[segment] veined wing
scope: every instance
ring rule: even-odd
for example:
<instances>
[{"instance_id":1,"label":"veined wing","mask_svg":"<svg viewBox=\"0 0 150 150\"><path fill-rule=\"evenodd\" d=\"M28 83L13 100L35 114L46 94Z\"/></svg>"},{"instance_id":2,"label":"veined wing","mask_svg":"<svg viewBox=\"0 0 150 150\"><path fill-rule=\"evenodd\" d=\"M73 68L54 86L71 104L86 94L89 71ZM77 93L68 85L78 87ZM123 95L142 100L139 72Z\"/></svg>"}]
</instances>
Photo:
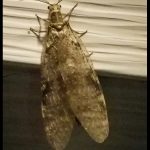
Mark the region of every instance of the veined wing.
<instances>
[{"instance_id":1,"label":"veined wing","mask_svg":"<svg viewBox=\"0 0 150 150\"><path fill-rule=\"evenodd\" d=\"M96 141L100 143L104 141L108 135L109 130L107 114L106 106L104 96L98 78L95 73L84 51L86 51L84 46L83 45L81 40L75 35L73 35L71 30L68 31L68 37L67 35L65 40L65 37L63 42L62 40L61 46L66 44L65 41L68 41L67 45L69 46L67 47L62 47L63 51L63 53L59 52L60 57L61 59L64 53L66 56L62 62L60 69L62 73L63 80L65 81L67 88L67 94L69 103L75 115L81 123L82 125L91 137Z\"/></svg>"},{"instance_id":2,"label":"veined wing","mask_svg":"<svg viewBox=\"0 0 150 150\"><path fill-rule=\"evenodd\" d=\"M83 125L91 137L96 141L100 143L104 141L107 137L109 132L109 126L107 114L107 110L104 96L102 88L97 75L96 74L95 70L94 72L93 64L89 58L89 54L84 45L81 39L75 34L76 39L79 43L81 51L81 52L83 55L85 62L86 65L83 65L83 70L89 68L89 77L85 78L85 85L83 85L88 87L86 88L85 86L86 91L90 90L89 91L90 95L91 93L91 99L89 95L88 101L92 104L86 104L87 106L84 107L88 107L90 108L86 111L88 112L86 116L84 117L84 112L82 116L84 118L83 120ZM88 118L89 120L90 123L88 123ZM87 64L87 68L86 66ZM86 99L85 102L86 103ZM87 111L89 110L89 112ZM85 119L85 123L84 121ZM84 106L84 103L83 105Z\"/></svg>"},{"instance_id":3,"label":"veined wing","mask_svg":"<svg viewBox=\"0 0 150 150\"><path fill-rule=\"evenodd\" d=\"M74 119L71 112L70 111L67 103L66 102L65 91L65 87L63 87L63 81L61 75L57 70L56 59L56 55L53 55L53 53L49 54L46 54L45 51L42 55L42 90L43 94L42 109L42 114L43 116L45 129L47 136L48 141L52 147L56 150L63 150L66 146L70 138L73 127Z\"/></svg>"}]
</instances>

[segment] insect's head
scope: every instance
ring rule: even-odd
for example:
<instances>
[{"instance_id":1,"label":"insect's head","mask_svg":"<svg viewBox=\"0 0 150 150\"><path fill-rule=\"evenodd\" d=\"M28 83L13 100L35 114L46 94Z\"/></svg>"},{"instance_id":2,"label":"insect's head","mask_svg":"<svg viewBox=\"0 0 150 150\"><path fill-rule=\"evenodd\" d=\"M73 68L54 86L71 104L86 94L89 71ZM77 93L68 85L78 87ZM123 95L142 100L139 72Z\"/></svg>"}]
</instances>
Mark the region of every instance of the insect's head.
<instances>
[{"instance_id":1,"label":"insect's head","mask_svg":"<svg viewBox=\"0 0 150 150\"><path fill-rule=\"evenodd\" d=\"M58 2L53 4L50 3L46 0L40 0L38 1L43 2L47 4L48 4L49 14L49 18L51 25L51 27L55 28L57 30L61 30L63 26L64 22L63 24L63 18L61 12L61 5L58 4L63 0L58 0Z\"/></svg>"},{"instance_id":2,"label":"insect's head","mask_svg":"<svg viewBox=\"0 0 150 150\"><path fill-rule=\"evenodd\" d=\"M52 14L52 12L57 12L61 10L61 5L55 4L51 4L48 6L48 8Z\"/></svg>"},{"instance_id":3,"label":"insect's head","mask_svg":"<svg viewBox=\"0 0 150 150\"><path fill-rule=\"evenodd\" d=\"M51 24L54 28L58 29L58 30L62 28L63 22L63 18L61 12L61 5L56 4L52 4L48 6L49 12L49 18L51 22Z\"/></svg>"},{"instance_id":4,"label":"insect's head","mask_svg":"<svg viewBox=\"0 0 150 150\"><path fill-rule=\"evenodd\" d=\"M49 11L49 15L52 22L54 22L55 18L54 20L55 17L57 20L57 16L60 17L61 11L61 5L55 4L50 4L48 7Z\"/></svg>"},{"instance_id":5,"label":"insect's head","mask_svg":"<svg viewBox=\"0 0 150 150\"><path fill-rule=\"evenodd\" d=\"M58 0L58 2L53 4L50 3L46 0L38 0L40 1L48 4L49 14L49 20L51 24L52 27L58 30L61 30L63 25L63 18L61 12L61 5L58 4L63 0Z\"/></svg>"}]
</instances>

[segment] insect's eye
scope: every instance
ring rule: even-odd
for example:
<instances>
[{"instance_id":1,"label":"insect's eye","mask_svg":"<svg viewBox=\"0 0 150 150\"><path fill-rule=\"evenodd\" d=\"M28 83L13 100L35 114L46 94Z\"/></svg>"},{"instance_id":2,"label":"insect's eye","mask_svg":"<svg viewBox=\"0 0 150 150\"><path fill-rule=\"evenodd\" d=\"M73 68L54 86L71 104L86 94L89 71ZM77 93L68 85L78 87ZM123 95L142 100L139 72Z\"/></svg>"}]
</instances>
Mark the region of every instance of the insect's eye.
<instances>
[{"instance_id":1,"label":"insect's eye","mask_svg":"<svg viewBox=\"0 0 150 150\"><path fill-rule=\"evenodd\" d=\"M49 9L50 9L49 5L48 8Z\"/></svg>"}]
</instances>

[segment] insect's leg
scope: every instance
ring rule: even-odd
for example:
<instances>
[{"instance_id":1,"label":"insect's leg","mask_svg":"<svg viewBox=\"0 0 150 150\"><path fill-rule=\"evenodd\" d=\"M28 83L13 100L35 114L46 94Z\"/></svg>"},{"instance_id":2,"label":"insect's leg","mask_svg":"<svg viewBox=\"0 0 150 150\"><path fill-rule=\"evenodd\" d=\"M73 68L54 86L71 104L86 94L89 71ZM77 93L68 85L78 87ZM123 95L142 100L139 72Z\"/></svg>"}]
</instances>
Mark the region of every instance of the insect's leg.
<instances>
[{"instance_id":1,"label":"insect's leg","mask_svg":"<svg viewBox=\"0 0 150 150\"><path fill-rule=\"evenodd\" d=\"M40 27L39 32L40 34L41 30L41 24L40 20L42 20L49 23L49 21L50 20L39 17L36 13L35 17L36 16ZM44 32L43 30L42 32ZM46 32L46 31L45 30L45 32Z\"/></svg>"},{"instance_id":2,"label":"insect's leg","mask_svg":"<svg viewBox=\"0 0 150 150\"><path fill-rule=\"evenodd\" d=\"M40 36L39 34L36 33L38 32L40 32L32 28L30 28L30 31L35 34L35 35L39 40Z\"/></svg>"},{"instance_id":3,"label":"insect's leg","mask_svg":"<svg viewBox=\"0 0 150 150\"><path fill-rule=\"evenodd\" d=\"M36 30L32 28L30 28L30 31L33 32L39 41L42 42L40 35L41 34L37 34L37 31L38 33L40 32ZM39 31L41 32L43 31Z\"/></svg>"},{"instance_id":4,"label":"insect's leg","mask_svg":"<svg viewBox=\"0 0 150 150\"><path fill-rule=\"evenodd\" d=\"M83 32L80 32L73 30L75 32L80 35L78 36L81 37L87 33L87 30Z\"/></svg>"},{"instance_id":5,"label":"insect's leg","mask_svg":"<svg viewBox=\"0 0 150 150\"><path fill-rule=\"evenodd\" d=\"M37 33L45 32L47 31L42 31L41 29L41 31L31 28L30 27L30 31L39 32Z\"/></svg>"},{"instance_id":6,"label":"insect's leg","mask_svg":"<svg viewBox=\"0 0 150 150\"><path fill-rule=\"evenodd\" d=\"M91 53L86 56L89 57L93 54L93 53L94 52L89 52Z\"/></svg>"},{"instance_id":7,"label":"insect's leg","mask_svg":"<svg viewBox=\"0 0 150 150\"><path fill-rule=\"evenodd\" d=\"M70 18L72 13L75 8L76 6L77 8L78 3L76 3L76 4L70 11L70 12L65 15L63 19L65 19L68 15L68 18L67 22L69 22Z\"/></svg>"},{"instance_id":8,"label":"insect's leg","mask_svg":"<svg viewBox=\"0 0 150 150\"><path fill-rule=\"evenodd\" d=\"M42 18L37 15L36 15L40 28L41 29L37 30L32 28L30 28L30 31L32 31L41 43L40 34L41 32L45 32L47 31L42 31L41 28L41 24L40 20L47 21L48 23L48 20Z\"/></svg>"},{"instance_id":9,"label":"insect's leg","mask_svg":"<svg viewBox=\"0 0 150 150\"><path fill-rule=\"evenodd\" d=\"M37 30L32 28L30 28L30 32L31 31L38 37L39 37L41 32L45 32L47 31L42 31L41 28L41 24L40 20L47 21L48 23L48 20L42 18L37 15L35 15L37 18L40 28L41 29ZM40 34L35 33L38 32Z\"/></svg>"},{"instance_id":10,"label":"insect's leg","mask_svg":"<svg viewBox=\"0 0 150 150\"><path fill-rule=\"evenodd\" d=\"M38 20L39 26L40 26L39 31L41 31L41 25L40 18L36 13L35 15L37 18L37 22Z\"/></svg>"},{"instance_id":11,"label":"insect's leg","mask_svg":"<svg viewBox=\"0 0 150 150\"><path fill-rule=\"evenodd\" d=\"M85 32L79 33L80 34L80 38L81 37L87 33L87 29Z\"/></svg>"},{"instance_id":12,"label":"insect's leg","mask_svg":"<svg viewBox=\"0 0 150 150\"><path fill-rule=\"evenodd\" d=\"M42 20L49 23L49 21L50 20L39 17L36 13L35 17L36 16L39 24L41 27L41 23L40 20Z\"/></svg>"},{"instance_id":13,"label":"insect's leg","mask_svg":"<svg viewBox=\"0 0 150 150\"><path fill-rule=\"evenodd\" d=\"M63 18L63 21L68 15L68 19L65 21L64 22L62 26L62 29L65 25L69 24L69 21L72 13L75 8L76 6L77 8L78 3L76 3L76 5L69 11L70 12L66 14Z\"/></svg>"},{"instance_id":14,"label":"insect's leg","mask_svg":"<svg viewBox=\"0 0 150 150\"><path fill-rule=\"evenodd\" d=\"M87 33L87 30L83 32L80 32L76 31L73 29L72 28L70 25L71 24L68 24L71 30L76 33L80 35L78 36L81 37Z\"/></svg>"}]
</instances>

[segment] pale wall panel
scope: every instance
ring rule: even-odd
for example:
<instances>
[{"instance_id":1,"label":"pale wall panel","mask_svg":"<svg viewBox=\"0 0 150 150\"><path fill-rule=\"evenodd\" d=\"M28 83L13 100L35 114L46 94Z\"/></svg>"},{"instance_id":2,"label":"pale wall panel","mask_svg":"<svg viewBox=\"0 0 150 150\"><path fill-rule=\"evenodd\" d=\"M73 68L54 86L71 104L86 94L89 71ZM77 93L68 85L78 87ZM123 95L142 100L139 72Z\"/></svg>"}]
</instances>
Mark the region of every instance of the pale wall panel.
<instances>
[{"instance_id":1,"label":"pale wall panel","mask_svg":"<svg viewBox=\"0 0 150 150\"><path fill-rule=\"evenodd\" d=\"M76 1L68 0L64 0L61 2L62 8L62 12L66 13L74 6L76 2L80 2L78 6L74 11L71 18L71 24L73 28L79 31L83 31L88 30L88 33L82 38L89 52L94 52L91 58L94 64L94 68L99 71L102 71L120 74L129 75L141 76L146 77L147 75L147 8L146 0L128 0L124 1L120 0L80 0ZM48 12L46 4L37 1L29 0L4 0L3 3L3 40L3 60L36 64L40 64L40 58L42 47L38 42L34 35L28 33L30 27L38 28L38 23L36 19L35 14L37 14L43 18L47 18L47 14ZM52 0L51 3L56 1Z\"/></svg>"}]
</instances>

